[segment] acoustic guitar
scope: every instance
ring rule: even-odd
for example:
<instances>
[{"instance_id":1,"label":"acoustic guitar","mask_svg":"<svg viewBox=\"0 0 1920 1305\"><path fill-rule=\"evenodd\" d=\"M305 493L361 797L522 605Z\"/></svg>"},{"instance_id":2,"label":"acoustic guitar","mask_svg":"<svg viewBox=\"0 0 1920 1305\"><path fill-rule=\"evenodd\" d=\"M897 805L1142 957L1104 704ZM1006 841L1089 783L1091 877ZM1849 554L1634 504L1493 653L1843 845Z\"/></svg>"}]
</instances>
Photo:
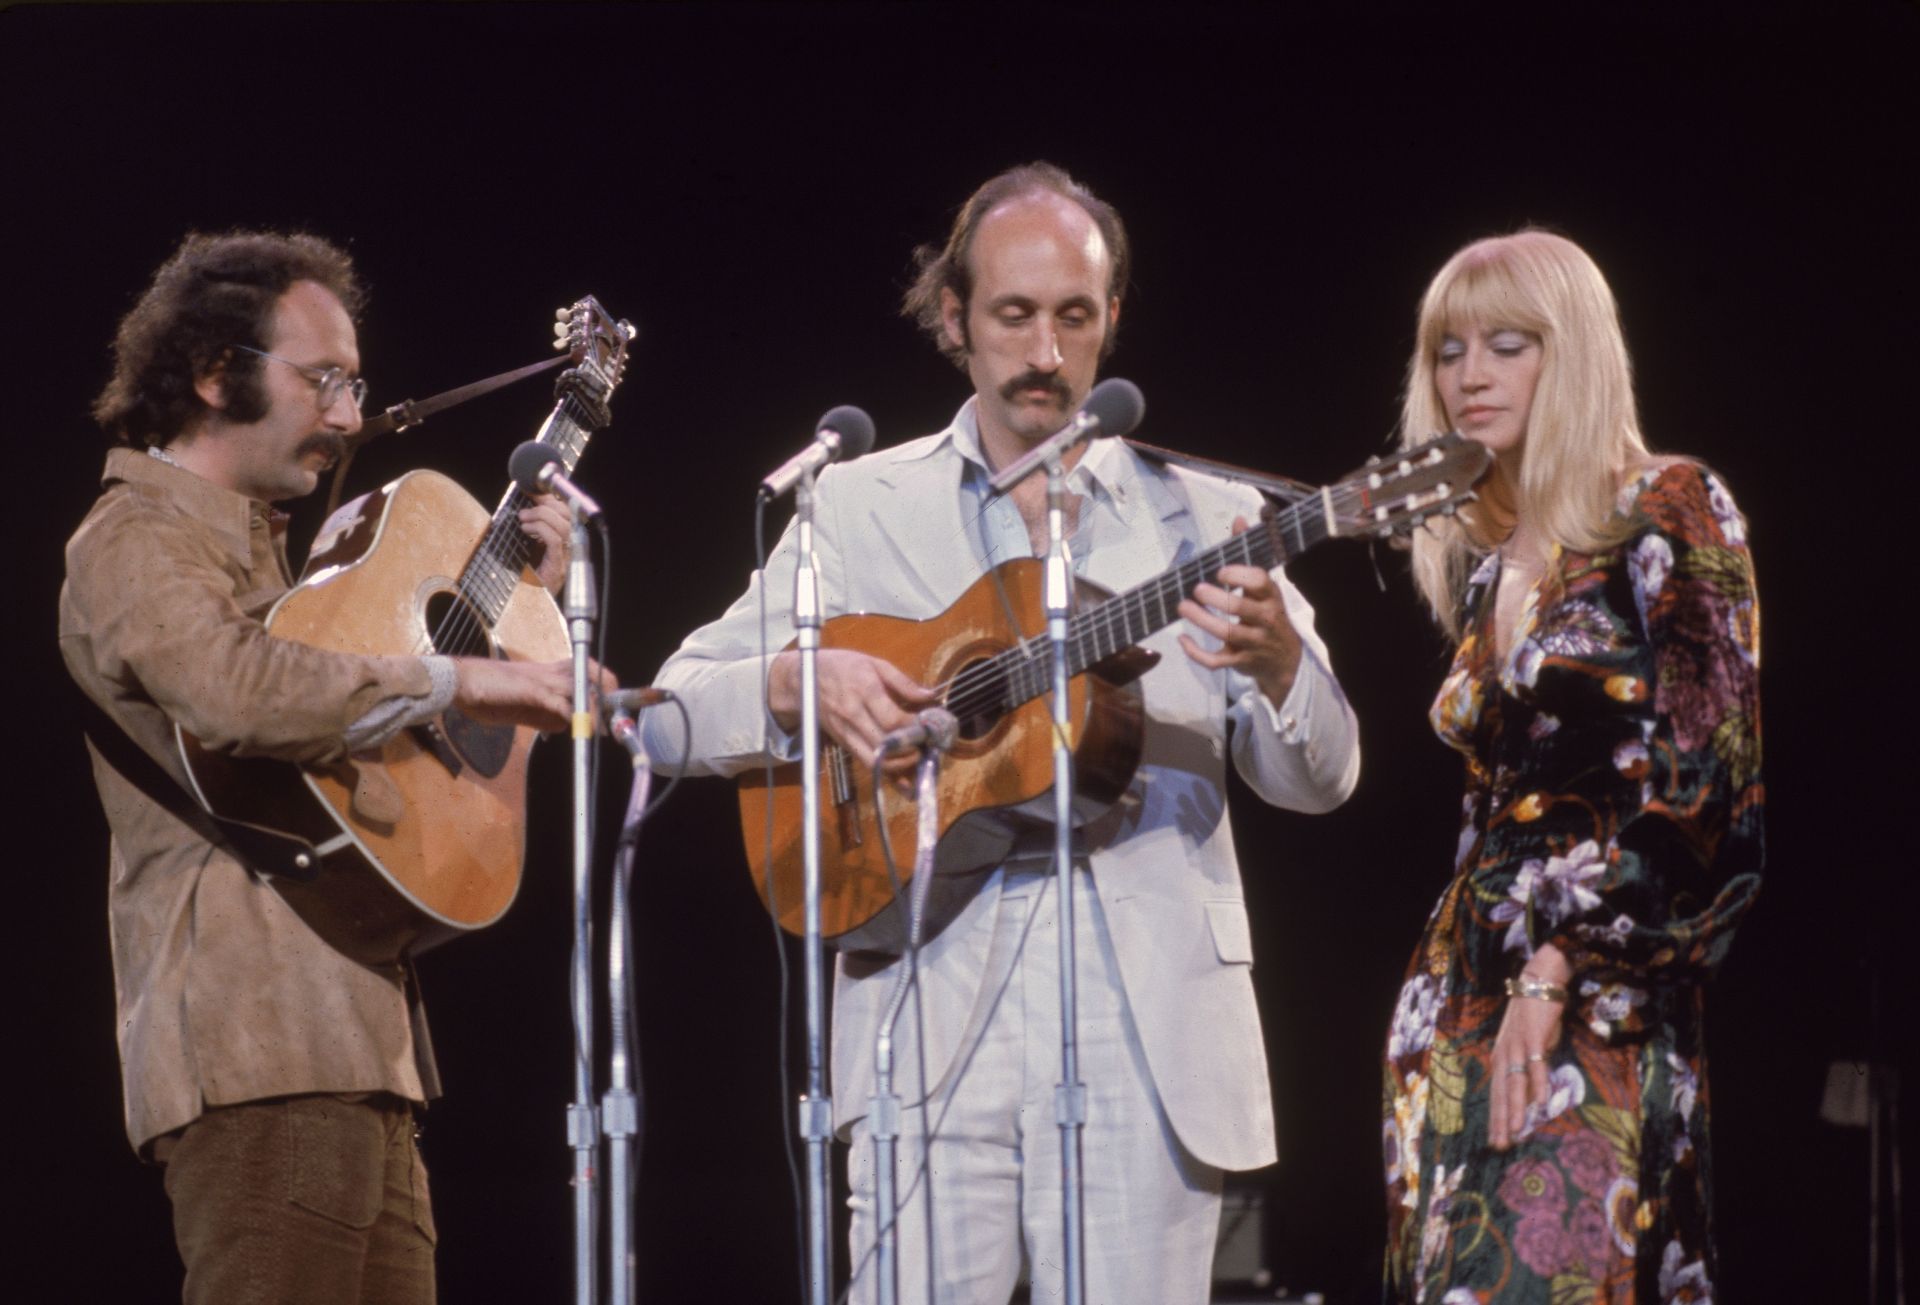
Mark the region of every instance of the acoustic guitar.
<instances>
[{"instance_id":1,"label":"acoustic guitar","mask_svg":"<svg viewBox=\"0 0 1920 1305\"><path fill-rule=\"evenodd\" d=\"M227 830L245 830L234 842L314 929L342 952L368 963L387 963L498 920L517 896L524 852L526 768L536 733L532 728L482 724L451 710L329 770L213 753L176 727L177 740L197 799ZM277 602L264 622L270 635L337 652L374 655L433 653L550 662L570 655L564 618L531 567L533 548L517 518L532 500L512 485L492 515L453 481L432 471L415 471L339 508L322 527L300 582ZM571 473L593 431L609 422L608 400L622 378L631 331L588 296L565 311L559 333L572 363L558 379L556 404L538 435Z\"/></svg>"},{"instance_id":2,"label":"acoustic guitar","mask_svg":"<svg viewBox=\"0 0 1920 1305\"><path fill-rule=\"evenodd\" d=\"M821 647L854 649L887 660L918 682L941 687L943 704L960 721L958 740L943 757L939 781L939 831L926 915L927 937L945 925L978 887L979 872L999 864L1022 831L1053 824L1051 649L1045 633L1042 560L1017 558L982 576L942 614L926 620L849 613L822 623ZM1452 432L1386 461L1377 461L1283 509L1268 508L1256 526L1115 597L1081 580L1068 634L1069 717L1076 789L1072 803L1076 826L1098 817L1125 793L1140 759L1144 709L1138 680L1159 658L1137 643L1178 619L1178 604L1230 562L1272 569L1328 538L1389 536L1467 501L1492 460L1486 448ZM916 856L916 817L912 801L885 784L876 792L871 770L839 744L824 739L820 750L822 934L839 949L898 952L906 940L905 891ZM750 869L762 900L786 931L803 932L803 789L799 763L743 773L738 796Z\"/></svg>"}]
</instances>

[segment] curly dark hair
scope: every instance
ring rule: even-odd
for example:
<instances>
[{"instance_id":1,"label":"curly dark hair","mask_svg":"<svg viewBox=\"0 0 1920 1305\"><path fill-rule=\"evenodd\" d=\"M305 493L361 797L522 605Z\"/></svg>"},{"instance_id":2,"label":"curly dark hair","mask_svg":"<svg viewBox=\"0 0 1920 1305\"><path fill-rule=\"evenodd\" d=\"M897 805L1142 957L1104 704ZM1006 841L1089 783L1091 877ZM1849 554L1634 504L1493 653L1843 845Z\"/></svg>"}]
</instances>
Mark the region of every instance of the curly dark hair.
<instances>
[{"instance_id":1,"label":"curly dark hair","mask_svg":"<svg viewBox=\"0 0 1920 1305\"><path fill-rule=\"evenodd\" d=\"M274 311L282 295L297 281L313 281L333 293L356 321L367 298L346 252L322 238L303 233L236 231L221 234L189 233L119 325L113 345L115 372L92 406L93 417L116 442L157 446L169 442L208 408L193 388L197 379L220 367L228 417L239 422L257 421L267 413L268 404L260 379L261 357L232 349L236 345L268 350Z\"/></svg>"},{"instance_id":2,"label":"curly dark hair","mask_svg":"<svg viewBox=\"0 0 1920 1305\"><path fill-rule=\"evenodd\" d=\"M1124 225L1116 211L1058 166L1041 160L1008 169L980 186L960 208L943 249L923 244L913 252L916 274L903 299L902 314L915 321L949 359L964 370L969 343L966 339L965 313L974 283L968 256L979 225L987 214L1006 200L1037 193L1055 193L1076 203L1095 221L1111 257L1109 299L1124 296L1130 271L1130 247ZM940 292L951 288L962 304L962 345L955 346L944 334ZM1110 327L1102 347L1102 357L1113 351L1117 322Z\"/></svg>"}]
</instances>

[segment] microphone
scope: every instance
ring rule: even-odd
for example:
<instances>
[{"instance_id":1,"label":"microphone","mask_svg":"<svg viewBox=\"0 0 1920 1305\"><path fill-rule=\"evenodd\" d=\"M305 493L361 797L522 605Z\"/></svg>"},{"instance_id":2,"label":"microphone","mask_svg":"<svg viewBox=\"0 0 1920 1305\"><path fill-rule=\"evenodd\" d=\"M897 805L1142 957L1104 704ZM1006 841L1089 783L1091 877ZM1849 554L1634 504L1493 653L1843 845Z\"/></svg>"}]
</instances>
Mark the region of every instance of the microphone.
<instances>
[{"instance_id":1,"label":"microphone","mask_svg":"<svg viewBox=\"0 0 1920 1305\"><path fill-rule=\"evenodd\" d=\"M668 691L648 686L623 689L602 696L601 700L607 723L608 734L628 752L636 769L646 762L647 757L636 717L639 711L669 701L673 695Z\"/></svg>"},{"instance_id":2,"label":"microphone","mask_svg":"<svg viewBox=\"0 0 1920 1305\"><path fill-rule=\"evenodd\" d=\"M942 753L951 748L957 739L959 724L953 713L938 707L930 707L919 712L914 722L886 734L881 741L879 755L883 757L897 752L926 748Z\"/></svg>"},{"instance_id":3,"label":"microphone","mask_svg":"<svg viewBox=\"0 0 1920 1305\"><path fill-rule=\"evenodd\" d=\"M605 710L611 713L633 713L669 701L673 696L669 691L648 686L621 689L601 696L601 700Z\"/></svg>"},{"instance_id":4,"label":"microphone","mask_svg":"<svg viewBox=\"0 0 1920 1305\"><path fill-rule=\"evenodd\" d=\"M990 487L994 494L1003 494L1036 470L1080 442L1096 435L1121 436L1133 430L1144 417L1144 398L1138 387L1125 379L1113 377L1095 384L1079 410L1067 425L1017 460L991 476Z\"/></svg>"},{"instance_id":5,"label":"microphone","mask_svg":"<svg viewBox=\"0 0 1920 1305\"><path fill-rule=\"evenodd\" d=\"M816 425L816 441L805 450L791 458L760 483L759 496L768 502L787 493L807 474L814 473L829 463L856 458L868 452L874 444L875 430L872 420L861 408L844 404L827 412Z\"/></svg>"},{"instance_id":6,"label":"microphone","mask_svg":"<svg viewBox=\"0 0 1920 1305\"><path fill-rule=\"evenodd\" d=\"M566 499L584 519L600 517L601 509L597 502L567 478L558 452L551 446L536 440L522 443L514 450L509 462L510 475L518 487L528 494L555 493Z\"/></svg>"}]
</instances>

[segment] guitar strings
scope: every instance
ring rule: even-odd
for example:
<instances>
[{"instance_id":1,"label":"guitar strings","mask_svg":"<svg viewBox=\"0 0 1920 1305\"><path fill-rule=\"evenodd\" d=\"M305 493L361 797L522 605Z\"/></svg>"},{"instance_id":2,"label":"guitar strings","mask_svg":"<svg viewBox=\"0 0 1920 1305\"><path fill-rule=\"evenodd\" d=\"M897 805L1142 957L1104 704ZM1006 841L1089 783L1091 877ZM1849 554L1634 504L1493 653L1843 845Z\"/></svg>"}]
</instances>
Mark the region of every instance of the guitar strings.
<instances>
[{"instance_id":1,"label":"guitar strings","mask_svg":"<svg viewBox=\"0 0 1920 1305\"><path fill-rule=\"evenodd\" d=\"M1255 545L1266 543L1305 508L1321 511L1318 499L1285 508L1270 524L1234 537L1127 593L1071 618L1068 643L1082 660L1098 660L1104 643L1116 653L1131 644L1120 641L1136 615L1147 616L1150 601L1167 623L1180 600L1237 553L1241 562L1256 562ZM1048 636L1040 634L1025 638L992 658L970 665L939 688L944 691L949 708L962 717L1007 709L1043 692L1048 674ZM1086 657L1090 645L1095 656Z\"/></svg>"},{"instance_id":2,"label":"guitar strings","mask_svg":"<svg viewBox=\"0 0 1920 1305\"><path fill-rule=\"evenodd\" d=\"M1307 544L1307 527L1324 528L1329 504L1335 519L1356 518L1359 526L1372 526L1367 509L1375 495L1371 486L1349 481L1330 487L1325 494L1290 504L1260 528L1236 536L1160 576L1072 619L1068 639L1080 668L1131 645L1124 637L1141 617L1158 629L1169 623L1180 601L1229 561L1270 566L1271 541L1289 535L1296 541L1296 556ZM938 688L951 711L964 718L1006 711L1042 693L1048 680L1047 635L1028 636L993 657L971 664Z\"/></svg>"},{"instance_id":3,"label":"guitar strings","mask_svg":"<svg viewBox=\"0 0 1920 1305\"><path fill-rule=\"evenodd\" d=\"M490 656L491 642L487 630L500 618L520 582L519 578L532 559L531 542L519 526L518 513L533 502L517 485L510 486L455 588L453 604L426 639L424 650L448 656ZM573 396L567 395L558 403L540 438L562 455L569 470L576 465L589 433L578 414Z\"/></svg>"},{"instance_id":4,"label":"guitar strings","mask_svg":"<svg viewBox=\"0 0 1920 1305\"><path fill-rule=\"evenodd\" d=\"M429 640L435 649L454 655L488 655L491 645L483 626L496 622L514 593L522 571L531 558L530 542L518 525L517 514L532 502L518 486L510 486L457 586L457 601ZM571 394L562 398L540 438L562 454L569 469L576 463L588 433L574 413Z\"/></svg>"}]
</instances>

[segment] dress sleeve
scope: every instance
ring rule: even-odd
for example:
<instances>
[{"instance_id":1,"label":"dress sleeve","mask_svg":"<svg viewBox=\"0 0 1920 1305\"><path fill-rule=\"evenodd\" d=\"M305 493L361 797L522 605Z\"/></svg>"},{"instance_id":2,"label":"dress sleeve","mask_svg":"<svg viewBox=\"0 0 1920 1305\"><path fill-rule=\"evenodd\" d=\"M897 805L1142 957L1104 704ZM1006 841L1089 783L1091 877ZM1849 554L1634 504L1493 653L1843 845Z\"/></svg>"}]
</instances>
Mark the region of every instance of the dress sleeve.
<instances>
[{"instance_id":1,"label":"dress sleeve","mask_svg":"<svg viewBox=\"0 0 1920 1305\"><path fill-rule=\"evenodd\" d=\"M1623 545L1637 617L1650 652L1651 685L1621 684L1619 693L1650 695L1652 710L1642 727L1643 740L1619 745L1612 760L1623 776L1640 781L1640 802L1614 830L1600 905L1568 919L1547 939L1567 953L1588 999L1602 991L1593 978L1648 985L1694 984L1710 977L1727 954L1735 927L1758 893L1763 854L1758 684L1759 616L1745 523L1723 485L1703 469L1684 464L1660 475L1641 492L1635 510L1643 528Z\"/></svg>"}]
</instances>

